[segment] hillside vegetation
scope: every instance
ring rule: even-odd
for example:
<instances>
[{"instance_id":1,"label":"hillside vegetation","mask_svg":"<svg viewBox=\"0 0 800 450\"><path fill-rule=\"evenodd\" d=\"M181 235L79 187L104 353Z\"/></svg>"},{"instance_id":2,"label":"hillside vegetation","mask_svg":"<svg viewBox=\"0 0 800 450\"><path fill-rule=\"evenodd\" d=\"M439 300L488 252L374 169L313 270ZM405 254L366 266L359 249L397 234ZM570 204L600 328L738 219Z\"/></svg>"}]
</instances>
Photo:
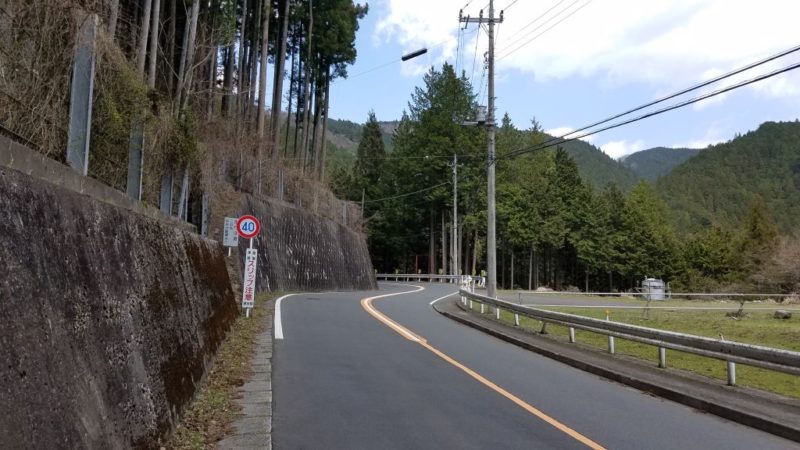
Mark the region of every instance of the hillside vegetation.
<instances>
[{"instance_id":1,"label":"hillside vegetation","mask_svg":"<svg viewBox=\"0 0 800 450\"><path fill-rule=\"evenodd\" d=\"M328 148L322 134L329 108L328 93L332 82L345 76L356 57L355 35L369 7L346 0L332 0L312 3L277 0L226 1L126 0L104 1L65 0L55 1L1 0L0 13L0 133L54 159L65 162L65 149L77 139L69 134L70 95L77 37L83 28L96 35L93 94L88 167L75 167L142 202L158 205L165 214L176 214L200 226L203 197L216 182L230 183L240 190L267 196L278 194L276 179L284 179L283 199L319 210L341 211L341 207L319 208L321 196L335 204L324 184Z\"/></svg>"},{"instance_id":2,"label":"hillside vegetation","mask_svg":"<svg viewBox=\"0 0 800 450\"><path fill-rule=\"evenodd\" d=\"M640 177L649 181L655 181L660 177L667 174L674 168L683 162L699 153L702 149L678 148L657 147L634 153L625 157L620 160L621 163L632 170Z\"/></svg>"},{"instance_id":3,"label":"hillside vegetation","mask_svg":"<svg viewBox=\"0 0 800 450\"><path fill-rule=\"evenodd\" d=\"M797 232L800 213L800 122L766 122L757 129L728 142L710 147L677 167L657 182L658 191L673 211L675 224L680 232L686 232L713 224L733 228L743 222L749 204L755 194L761 197L771 218L783 233Z\"/></svg>"},{"instance_id":4,"label":"hillside vegetation","mask_svg":"<svg viewBox=\"0 0 800 450\"><path fill-rule=\"evenodd\" d=\"M612 158L595 146L580 140L575 140L560 145L572 158L578 167L581 177L596 189L600 189L609 183L613 183L625 192L629 192L640 179L639 175L630 168Z\"/></svg>"}]
</instances>

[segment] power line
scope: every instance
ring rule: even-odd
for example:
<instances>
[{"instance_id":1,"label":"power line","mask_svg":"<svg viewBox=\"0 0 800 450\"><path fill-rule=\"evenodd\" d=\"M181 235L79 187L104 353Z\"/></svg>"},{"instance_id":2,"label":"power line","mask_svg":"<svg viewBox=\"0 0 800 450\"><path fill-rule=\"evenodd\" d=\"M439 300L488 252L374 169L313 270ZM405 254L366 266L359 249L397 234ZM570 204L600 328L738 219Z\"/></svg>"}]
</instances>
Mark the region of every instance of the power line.
<instances>
[{"instance_id":1,"label":"power line","mask_svg":"<svg viewBox=\"0 0 800 450\"><path fill-rule=\"evenodd\" d=\"M503 11L507 10L516 3L517 3L518 0L513 0L512 2L502 9Z\"/></svg>"},{"instance_id":2,"label":"power line","mask_svg":"<svg viewBox=\"0 0 800 450\"><path fill-rule=\"evenodd\" d=\"M788 49L763 59L749 64L721 75L694 85L688 88L684 89L642 105L593 123L574 130L562 136L565 137L603 124L626 115L630 114L655 105L718 82L780 58L796 52L800 51L800 45ZM559 139L558 137L545 142L545 143Z\"/></svg>"},{"instance_id":3,"label":"power line","mask_svg":"<svg viewBox=\"0 0 800 450\"><path fill-rule=\"evenodd\" d=\"M593 135L605 131L616 128L683 107L687 106L712 97L764 80L795 69L800 68L800 63L796 63L785 67L724 88L719 89L703 95L681 102L626 120L603 127L565 140L564 137L572 133L547 141L544 143L529 147L516 150L504 155L504 158L509 158L523 154L551 147Z\"/></svg>"},{"instance_id":4,"label":"power line","mask_svg":"<svg viewBox=\"0 0 800 450\"><path fill-rule=\"evenodd\" d=\"M524 30L529 27L543 18L551 11L560 5L567 0L560 0L543 13L527 24L511 34L510 38L516 37L518 35ZM512 42L511 46L512 45L522 39L522 38ZM535 33L536 29L530 31Z\"/></svg>"},{"instance_id":5,"label":"power line","mask_svg":"<svg viewBox=\"0 0 800 450\"><path fill-rule=\"evenodd\" d=\"M442 186L450 184L450 180L442 183L415 191L403 194L371 200L365 200L364 204L365 203L370 203L388 200L400 198L409 196L428 191L435 189Z\"/></svg>"},{"instance_id":6,"label":"power line","mask_svg":"<svg viewBox=\"0 0 800 450\"><path fill-rule=\"evenodd\" d=\"M480 38L480 27L478 27L478 32L476 35L476 41L473 58L472 71L470 78L470 82L471 84L474 77L475 70L478 46Z\"/></svg>"},{"instance_id":7,"label":"power line","mask_svg":"<svg viewBox=\"0 0 800 450\"><path fill-rule=\"evenodd\" d=\"M498 61L512 54L531 43L533 41L541 36L573 15L590 4L593 0L589 0L555 23L549 27L534 36L530 39L525 42L521 45L506 53L498 57ZM580 0L578 0L569 6L571 6ZM544 23L539 27L537 29L544 25ZM508 49L510 46L505 48Z\"/></svg>"}]
</instances>

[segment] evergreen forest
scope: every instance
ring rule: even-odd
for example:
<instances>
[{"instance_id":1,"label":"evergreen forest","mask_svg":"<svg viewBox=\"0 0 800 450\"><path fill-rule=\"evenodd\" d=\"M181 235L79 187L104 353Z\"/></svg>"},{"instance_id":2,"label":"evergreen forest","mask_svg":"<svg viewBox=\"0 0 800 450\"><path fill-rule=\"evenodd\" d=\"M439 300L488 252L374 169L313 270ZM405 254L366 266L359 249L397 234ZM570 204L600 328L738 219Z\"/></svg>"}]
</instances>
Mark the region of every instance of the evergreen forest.
<instances>
[{"instance_id":1,"label":"evergreen forest","mask_svg":"<svg viewBox=\"0 0 800 450\"><path fill-rule=\"evenodd\" d=\"M800 275L792 256L800 250L795 228L800 206L800 135L799 123L766 123L757 130L675 162L676 168L653 183L588 144L578 141L506 158L511 151L534 146L550 139L531 117L520 127L506 114L496 122L498 285L504 288L535 289L539 287L593 291L623 291L636 288L644 277L657 277L669 282L672 291L796 291ZM476 106L475 93L467 78L446 64L439 68L431 68L410 98L407 109L393 135L393 150L386 149L377 118L372 113L362 128L353 166L342 166L332 174L333 190L354 201L363 201L370 248L376 271L392 273L440 273L483 274L485 261L486 197L486 132L482 128L460 124ZM457 240L453 246L454 154L457 159Z\"/></svg>"}]
</instances>

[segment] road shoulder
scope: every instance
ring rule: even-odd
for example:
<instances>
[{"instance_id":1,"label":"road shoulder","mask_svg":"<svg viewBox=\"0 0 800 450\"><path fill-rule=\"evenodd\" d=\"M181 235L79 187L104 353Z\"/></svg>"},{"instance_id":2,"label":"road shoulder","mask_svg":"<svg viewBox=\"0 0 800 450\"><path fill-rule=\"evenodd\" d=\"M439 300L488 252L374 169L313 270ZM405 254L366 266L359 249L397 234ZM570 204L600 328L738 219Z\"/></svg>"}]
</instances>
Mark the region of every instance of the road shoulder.
<instances>
[{"instance_id":1,"label":"road shoulder","mask_svg":"<svg viewBox=\"0 0 800 450\"><path fill-rule=\"evenodd\" d=\"M447 317L500 339L574 367L638 389L703 411L789 439L800 442L800 401L752 389L726 386L701 377L670 369L659 369L631 358L610 355L583 347L579 344L566 344L509 326L464 310L457 301L447 299L432 305L435 310Z\"/></svg>"}]
</instances>

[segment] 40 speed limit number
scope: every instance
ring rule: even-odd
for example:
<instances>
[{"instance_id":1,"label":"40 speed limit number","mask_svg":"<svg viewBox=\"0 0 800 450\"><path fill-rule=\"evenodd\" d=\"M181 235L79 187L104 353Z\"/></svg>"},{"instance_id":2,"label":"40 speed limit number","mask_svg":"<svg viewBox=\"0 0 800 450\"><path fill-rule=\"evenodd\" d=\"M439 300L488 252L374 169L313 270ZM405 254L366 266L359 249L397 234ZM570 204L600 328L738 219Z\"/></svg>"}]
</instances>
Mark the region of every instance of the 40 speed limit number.
<instances>
[{"instance_id":1,"label":"40 speed limit number","mask_svg":"<svg viewBox=\"0 0 800 450\"><path fill-rule=\"evenodd\" d=\"M249 239L254 237L259 234L261 228L260 223L257 218L251 215L244 215L239 218L236 225L237 232L242 238Z\"/></svg>"}]
</instances>

